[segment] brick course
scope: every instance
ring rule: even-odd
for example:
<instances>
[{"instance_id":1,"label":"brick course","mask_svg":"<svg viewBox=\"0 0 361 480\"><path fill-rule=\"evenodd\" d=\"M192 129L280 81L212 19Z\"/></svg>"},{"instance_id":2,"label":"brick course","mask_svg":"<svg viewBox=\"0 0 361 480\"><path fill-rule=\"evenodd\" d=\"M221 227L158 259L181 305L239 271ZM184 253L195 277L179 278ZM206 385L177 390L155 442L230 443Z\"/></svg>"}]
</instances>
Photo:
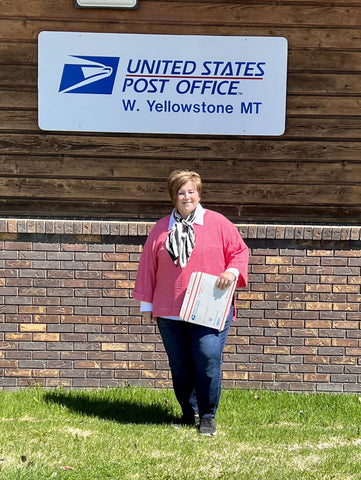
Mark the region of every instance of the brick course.
<instances>
[{"instance_id":1,"label":"brick course","mask_svg":"<svg viewBox=\"0 0 361 480\"><path fill-rule=\"evenodd\" d=\"M19 219L0 219L0 389L13 389L30 385L40 385L45 387L94 388L132 384L153 387L171 387L171 380L166 356L155 325L142 323L137 304L131 296L142 246L153 224L144 222ZM223 387L282 389L292 391L360 392L361 355L360 310L361 228L346 226L237 225L251 251L248 288L236 292L238 316L231 328L224 355Z\"/></svg>"}]
</instances>

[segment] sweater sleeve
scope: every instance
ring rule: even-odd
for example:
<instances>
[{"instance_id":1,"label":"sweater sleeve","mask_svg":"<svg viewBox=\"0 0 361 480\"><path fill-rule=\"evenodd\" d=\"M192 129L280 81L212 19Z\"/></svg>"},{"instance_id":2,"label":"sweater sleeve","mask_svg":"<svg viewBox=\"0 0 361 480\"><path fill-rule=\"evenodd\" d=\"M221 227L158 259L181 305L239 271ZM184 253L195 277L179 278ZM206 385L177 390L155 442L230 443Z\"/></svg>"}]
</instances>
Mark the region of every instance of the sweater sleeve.
<instances>
[{"instance_id":1,"label":"sweater sleeve","mask_svg":"<svg viewBox=\"0 0 361 480\"><path fill-rule=\"evenodd\" d=\"M144 246L141 256L138 269L135 285L133 292L133 298L145 302L153 303L153 294L155 286L157 269L156 254L156 245L157 241L156 234L156 228L155 226L147 239Z\"/></svg>"}]
</instances>

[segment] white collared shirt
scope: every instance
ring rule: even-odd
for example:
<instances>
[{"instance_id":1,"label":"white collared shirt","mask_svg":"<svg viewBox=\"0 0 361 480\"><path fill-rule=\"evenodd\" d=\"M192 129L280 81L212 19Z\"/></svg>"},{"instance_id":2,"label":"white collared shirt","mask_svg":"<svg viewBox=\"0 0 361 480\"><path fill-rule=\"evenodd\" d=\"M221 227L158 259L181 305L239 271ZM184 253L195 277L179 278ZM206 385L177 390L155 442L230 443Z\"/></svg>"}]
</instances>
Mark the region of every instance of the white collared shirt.
<instances>
[{"instance_id":1,"label":"white collared shirt","mask_svg":"<svg viewBox=\"0 0 361 480\"><path fill-rule=\"evenodd\" d=\"M199 208L197 209L196 214L194 218L193 223L200 224L198 225L203 225L204 222L203 222L205 210L201 205L202 204L199 204ZM168 228L168 230L171 230L173 226L176 222L174 214L175 210L174 208L170 217Z\"/></svg>"}]
</instances>

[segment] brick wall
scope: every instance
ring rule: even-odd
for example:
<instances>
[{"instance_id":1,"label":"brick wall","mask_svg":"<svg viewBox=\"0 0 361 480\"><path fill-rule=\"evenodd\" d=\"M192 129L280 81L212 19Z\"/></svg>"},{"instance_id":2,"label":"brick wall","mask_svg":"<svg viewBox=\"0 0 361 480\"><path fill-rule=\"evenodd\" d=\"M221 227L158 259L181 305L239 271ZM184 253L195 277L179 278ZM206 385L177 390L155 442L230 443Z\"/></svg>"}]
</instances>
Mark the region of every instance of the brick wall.
<instances>
[{"instance_id":1,"label":"brick wall","mask_svg":"<svg viewBox=\"0 0 361 480\"><path fill-rule=\"evenodd\" d=\"M11 389L36 384L47 387L60 386L78 388L117 386L131 384L153 387L167 387L171 385L166 356L155 326L151 324L142 324L138 311L138 303L132 300L131 293L141 249L152 224L131 222L18 219L0 219L0 388ZM353 227L251 225L240 225L239 229L251 250L249 287L237 292L238 317L231 329L224 357L223 386L228 387L281 389L295 391L359 392L361 342L360 338L361 228Z\"/></svg>"}]
</instances>

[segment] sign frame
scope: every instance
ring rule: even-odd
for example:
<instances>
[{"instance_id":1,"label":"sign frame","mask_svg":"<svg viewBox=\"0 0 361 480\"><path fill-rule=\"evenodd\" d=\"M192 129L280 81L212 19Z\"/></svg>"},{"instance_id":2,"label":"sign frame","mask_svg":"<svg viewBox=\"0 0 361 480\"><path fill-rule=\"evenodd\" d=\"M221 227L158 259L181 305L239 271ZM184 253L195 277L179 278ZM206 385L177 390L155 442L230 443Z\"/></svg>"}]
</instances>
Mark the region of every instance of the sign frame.
<instances>
[{"instance_id":1,"label":"sign frame","mask_svg":"<svg viewBox=\"0 0 361 480\"><path fill-rule=\"evenodd\" d=\"M287 86L287 64L288 48L287 39L283 37L268 37L124 34L69 32L44 32L39 33L39 126L42 130L91 132L164 134L280 136L285 130Z\"/></svg>"}]
</instances>

